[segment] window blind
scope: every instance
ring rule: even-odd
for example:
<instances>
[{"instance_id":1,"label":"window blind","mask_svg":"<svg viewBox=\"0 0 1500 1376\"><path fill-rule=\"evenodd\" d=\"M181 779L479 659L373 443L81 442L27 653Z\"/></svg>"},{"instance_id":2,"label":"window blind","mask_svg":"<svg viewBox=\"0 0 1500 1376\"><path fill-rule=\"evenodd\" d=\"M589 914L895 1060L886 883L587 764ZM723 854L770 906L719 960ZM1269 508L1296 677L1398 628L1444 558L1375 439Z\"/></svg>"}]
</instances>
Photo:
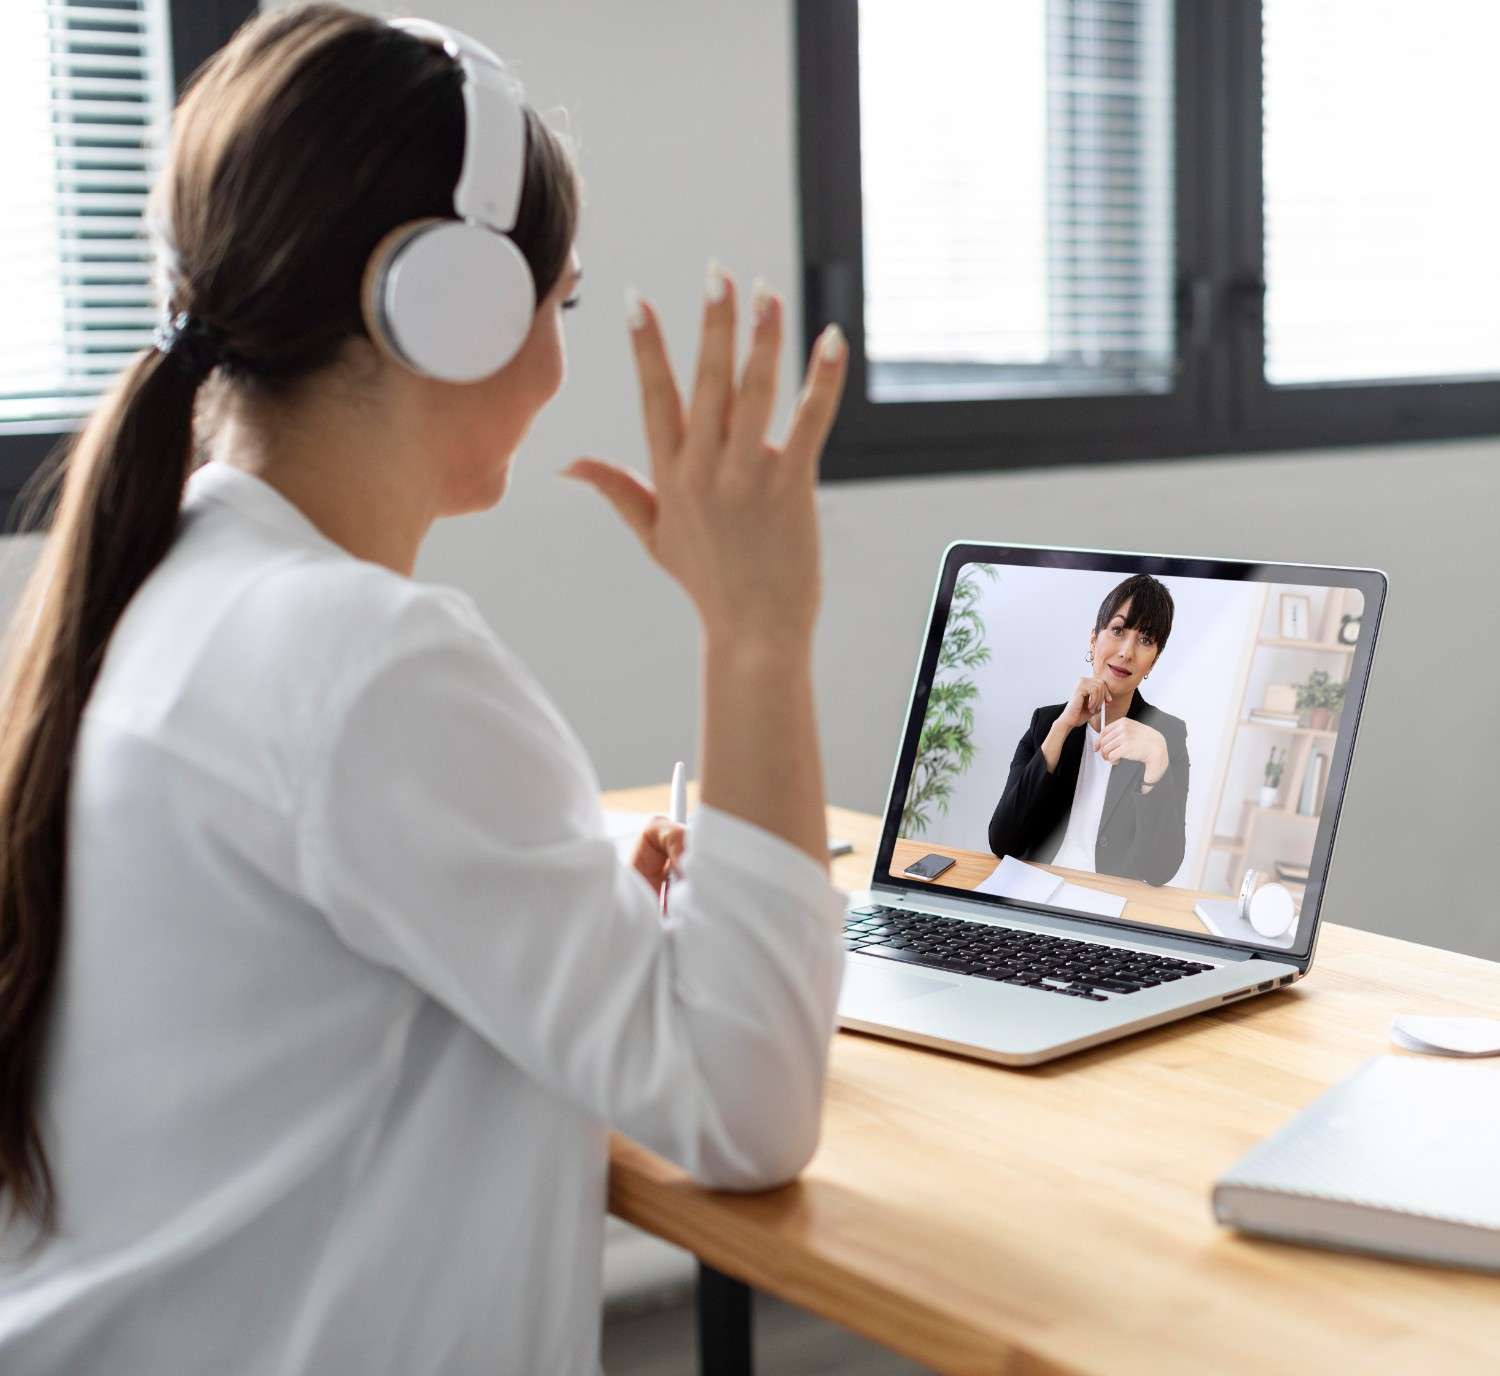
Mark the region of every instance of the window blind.
<instances>
[{"instance_id":1,"label":"window blind","mask_svg":"<svg viewBox=\"0 0 1500 1376\"><path fill-rule=\"evenodd\" d=\"M6 132L0 167L4 213L0 217L0 263L7 299L0 339L0 427L11 429L65 428L86 413L123 364L148 343L156 320L150 252L143 225L147 194L161 163L173 95L166 0L7 0L0 28L0 125Z\"/></svg>"},{"instance_id":2,"label":"window blind","mask_svg":"<svg viewBox=\"0 0 1500 1376\"><path fill-rule=\"evenodd\" d=\"M861 0L859 11L866 350L872 400L1163 391L1171 387L1175 356L1171 0L880 0Z\"/></svg>"},{"instance_id":3,"label":"window blind","mask_svg":"<svg viewBox=\"0 0 1500 1376\"><path fill-rule=\"evenodd\" d=\"M1318 0L1266 0L1263 6L1265 275L1267 283L1265 377L1273 385L1500 376L1500 278L1493 261L1500 230L1500 181L1494 176L1494 144L1500 116L1493 66L1500 41L1500 7L1463 0Z\"/></svg>"}]
</instances>

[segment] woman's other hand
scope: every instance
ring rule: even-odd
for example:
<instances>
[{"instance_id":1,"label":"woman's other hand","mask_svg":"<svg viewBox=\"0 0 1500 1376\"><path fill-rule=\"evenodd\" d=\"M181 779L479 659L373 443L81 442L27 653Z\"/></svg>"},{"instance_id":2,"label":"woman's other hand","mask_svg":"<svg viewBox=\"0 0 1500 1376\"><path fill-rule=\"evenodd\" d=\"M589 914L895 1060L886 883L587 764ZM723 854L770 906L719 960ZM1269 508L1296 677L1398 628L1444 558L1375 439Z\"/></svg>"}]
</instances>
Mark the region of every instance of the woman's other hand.
<instances>
[{"instance_id":1,"label":"woman's other hand","mask_svg":"<svg viewBox=\"0 0 1500 1376\"><path fill-rule=\"evenodd\" d=\"M1129 718L1108 723L1099 739L1098 748L1100 755L1112 765L1122 760L1137 760L1145 766L1143 785L1148 788L1156 783L1166 772L1170 760L1165 736L1154 728Z\"/></svg>"},{"instance_id":2,"label":"woman's other hand","mask_svg":"<svg viewBox=\"0 0 1500 1376\"><path fill-rule=\"evenodd\" d=\"M682 825L674 823L663 817L654 817L644 827L636 843L631 860L632 865L658 895L668 874L677 872L685 847L686 830Z\"/></svg>"},{"instance_id":3,"label":"woman's other hand","mask_svg":"<svg viewBox=\"0 0 1500 1376\"><path fill-rule=\"evenodd\" d=\"M818 461L838 406L845 374L847 349L836 325L825 330L815 345L784 446L771 445L766 434L775 402L782 337L783 304L772 292L757 292L749 356L737 382L735 365L736 291L730 278L711 265L696 376L688 406L684 409L656 314L649 304L635 296L628 301L630 336L639 378L651 469L650 483L627 468L595 458L579 458L565 472L594 486L627 522L655 561L685 589L700 614L709 642L801 648L811 637L819 599L819 544L814 492Z\"/></svg>"}]
</instances>

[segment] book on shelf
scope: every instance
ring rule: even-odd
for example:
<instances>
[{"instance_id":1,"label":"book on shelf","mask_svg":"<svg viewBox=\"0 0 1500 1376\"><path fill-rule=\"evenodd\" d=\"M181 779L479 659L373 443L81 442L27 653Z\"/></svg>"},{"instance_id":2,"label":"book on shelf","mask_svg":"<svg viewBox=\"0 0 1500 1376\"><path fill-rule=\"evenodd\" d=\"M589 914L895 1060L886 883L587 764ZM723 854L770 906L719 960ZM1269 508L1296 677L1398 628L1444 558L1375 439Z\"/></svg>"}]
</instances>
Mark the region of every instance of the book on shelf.
<instances>
[{"instance_id":1,"label":"book on shelf","mask_svg":"<svg viewBox=\"0 0 1500 1376\"><path fill-rule=\"evenodd\" d=\"M1263 709L1251 709L1248 715L1251 721L1266 724L1296 728L1300 723L1300 718L1295 714L1270 711Z\"/></svg>"},{"instance_id":2,"label":"book on shelf","mask_svg":"<svg viewBox=\"0 0 1500 1376\"><path fill-rule=\"evenodd\" d=\"M1287 861L1277 860L1275 864L1276 877L1281 880L1299 884L1305 884L1310 876L1309 865Z\"/></svg>"}]
</instances>

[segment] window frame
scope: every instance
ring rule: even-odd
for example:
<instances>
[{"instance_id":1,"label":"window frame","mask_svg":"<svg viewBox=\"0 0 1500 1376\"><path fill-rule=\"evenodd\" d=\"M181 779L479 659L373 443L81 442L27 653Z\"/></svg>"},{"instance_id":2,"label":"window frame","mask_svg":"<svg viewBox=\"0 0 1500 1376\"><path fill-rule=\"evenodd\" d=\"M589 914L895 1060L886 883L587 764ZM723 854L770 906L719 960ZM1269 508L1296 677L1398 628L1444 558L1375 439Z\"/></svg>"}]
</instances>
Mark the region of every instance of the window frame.
<instances>
[{"instance_id":1,"label":"window frame","mask_svg":"<svg viewBox=\"0 0 1500 1376\"><path fill-rule=\"evenodd\" d=\"M1270 387L1264 380L1262 163L1261 6L1230 0L1174 0L1175 305L1179 344L1176 388L1165 394L876 403L867 398L864 348L858 39L858 0L797 0L795 21L804 340L807 348L828 321L837 321L850 339L850 365L844 400L823 457L822 478L835 481L956 472L993 472L1074 463L1199 457L1456 438L1500 433L1500 379Z\"/></svg>"},{"instance_id":2,"label":"window frame","mask_svg":"<svg viewBox=\"0 0 1500 1376\"><path fill-rule=\"evenodd\" d=\"M240 25L258 12L258 0L167 0L175 91L178 96L197 69L231 38ZM16 534L18 498L28 483L61 442L73 435L81 425L52 421L22 422L0 430L0 500L4 507L3 534Z\"/></svg>"}]
</instances>

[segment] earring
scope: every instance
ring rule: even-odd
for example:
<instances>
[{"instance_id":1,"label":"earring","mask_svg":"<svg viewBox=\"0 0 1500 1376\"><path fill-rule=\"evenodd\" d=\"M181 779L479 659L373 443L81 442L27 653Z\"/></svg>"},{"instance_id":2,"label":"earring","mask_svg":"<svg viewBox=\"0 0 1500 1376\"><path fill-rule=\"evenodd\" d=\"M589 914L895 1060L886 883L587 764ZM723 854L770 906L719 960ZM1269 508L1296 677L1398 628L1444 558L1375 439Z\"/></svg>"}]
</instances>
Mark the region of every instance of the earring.
<instances>
[{"instance_id":1,"label":"earring","mask_svg":"<svg viewBox=\"0 0 1500 1376\"><path fill-rule=\"evenodd\" d=\"M1085 661L1091 665L1093 656L1091 651L1086 651L1085 657Z\"/></svg>"}]
</instances>

